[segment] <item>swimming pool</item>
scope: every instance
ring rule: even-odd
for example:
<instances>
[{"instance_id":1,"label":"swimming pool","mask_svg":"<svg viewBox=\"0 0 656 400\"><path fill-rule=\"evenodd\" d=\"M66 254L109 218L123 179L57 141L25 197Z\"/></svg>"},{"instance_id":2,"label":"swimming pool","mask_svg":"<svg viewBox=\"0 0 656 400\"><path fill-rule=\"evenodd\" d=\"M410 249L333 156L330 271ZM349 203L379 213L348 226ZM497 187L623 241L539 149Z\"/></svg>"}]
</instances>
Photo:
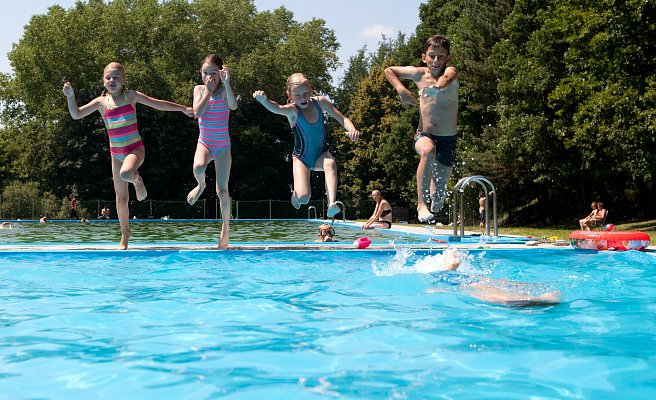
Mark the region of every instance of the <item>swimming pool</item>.
<instances>
[{"instance_id":1,"label":"swimming pool","mask_svg":"<svg viewBox=\"0 0 656 400\"><path fill-rule=\"evenodd\" d=\"M361 399L506 398L651 398L655 390L656 362L656 305L656 262L651 252L584 252L571 249L469 251L466 273L537 283L536 290L560 290L564 301L552 307L514 308L485 303L467 295L461 288L436 282L433 274L416 272L435 263L440 252L400 249L388 251L65 251L0 251L0 379L1 397L65 399L78 398L206 399L217 398L249 399L334 398Z\"/></svg>"},{"instance_id":2,"label":"swimming pool","mask_svg":"<svg viewBox=\"0 0 656 400\"><path fill-rule=\"evenodd\" d=\"M13 243L51 244L68 243L117 243L120 239L120 228L116 220L81 223L77 221L59 221L42 224L35 222L12 222L12 229L0 230L0 246ZM133 234L130 240L131 245L142 243L155 243L184 244L203 243L209 245L217 243L220 230L220 222L215 220L137 220L130 223ZM287 243L314 242L317 238L318 227L325 220L235 220L230 222L232 244L245 243ZM343 244L351 243L360 236L367 235L377 244L402 243L412 243L433 244L450 242L451 236L442 232L438 233L430 227L412 233L399 229L362 231L355 223L337 221L333 224L336 231L336 239ZM492 237L483 237L479 235L468 235L460 243L470 244L483 243L509 243L520 244L530 239L514 236Z\"/></svg>"}]
</instances>

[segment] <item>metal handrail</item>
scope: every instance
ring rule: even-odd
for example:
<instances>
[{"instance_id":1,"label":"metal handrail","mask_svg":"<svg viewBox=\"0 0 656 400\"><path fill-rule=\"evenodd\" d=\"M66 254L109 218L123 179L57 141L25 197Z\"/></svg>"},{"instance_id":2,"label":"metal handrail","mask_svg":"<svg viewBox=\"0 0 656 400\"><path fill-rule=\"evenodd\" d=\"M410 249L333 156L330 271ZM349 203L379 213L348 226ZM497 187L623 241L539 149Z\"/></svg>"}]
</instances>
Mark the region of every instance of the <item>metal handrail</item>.
<instances>
[{"instance_id":1,"label":"metal handrail","mask_svg":"<svg viewBox=\"0 0 656 400\"><path fill-rule=\"evenodd\" d=\"M309 206L307 212L308 210L308 219L312 219L311 216L311 210L314 210L314 219L317 219L317 211L315 206Z\"/></svg>"},{"instance_id":2,"label":"metal handrail","mask_svg":"<svg viewBox=\"0 0 656 400\"><path fill-rule=\"evenodd\" d=\"M488 202L490 194L492 195L493 203L493 213L494 235L496 238L498 235L497 207L497 195L495 187L485 176L476 175L462 178L455 184L453 191L453 228L454 226L453 236L455 241L460 241L464 235L464 223L461 223L460 236L458 236L457 222L458 212L457 202L458 194L460 194L460 214L464 219L464 203L463 196L465 188L470 186L472 183L476 183L481 186L484 191L485 197L485 234L490 237L489 212ZM488 184L491 189L492 190L488 191Z\"/></svg>"},{"instance_id":3,"label":"metal handrail","mask_svg":"<svg viewBox=\"0 0 656 400\"><path fill-rule=\"evenodd\" d=\"M343 218L343 222L346 222L345 211L345 205L340 201L336 201L335 204L339 206L340 205L341 205L340 210L342 214ZM333 220L334 222L334 218L333 216Z\"/></svg>"}]
</instances>

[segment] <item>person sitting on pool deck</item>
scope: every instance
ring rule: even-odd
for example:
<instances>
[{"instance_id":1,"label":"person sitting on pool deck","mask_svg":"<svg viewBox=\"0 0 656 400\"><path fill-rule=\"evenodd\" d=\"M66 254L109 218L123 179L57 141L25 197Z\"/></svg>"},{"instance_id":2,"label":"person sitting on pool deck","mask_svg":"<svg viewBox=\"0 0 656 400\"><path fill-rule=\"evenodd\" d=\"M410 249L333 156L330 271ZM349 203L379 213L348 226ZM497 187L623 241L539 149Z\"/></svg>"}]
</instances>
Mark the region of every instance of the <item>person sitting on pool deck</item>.
<instances>
[{"instance_id":1,"label":"person sitting on pool deck","mask_svg":"<svg viewBox=\"0 0 656 400\"><path fill-rule=\"evenodd\" d=\"M438 272L432 273L438 282L442 282L461 287L468 295L487 302L509 306L518 307L549 305L560 304L560 293L557 291L548 292L537 296L517 291L513 291L512 288L525 288L531 285L530 283L496 279L488 277L463 274L451 272L456 271L462 262L462 254L456 251L450 250L444 250L442 260L442 265L438 268Z\"/></svg>"},{"instance_id":2,"label":"person sitting on pool deck","mask_svg":"<svg viewBox=\"0 0 656 400\"><path fill-rule=\"evenodd\" d=\"M392 209L389 203L382 196L381 192L378 190L373 190L371 195L376 204L373 214L369 219L362 227L363 230L377 228L386 229L390 229L392 224Z\"/></svg>"},{"instance_id":3,"label":"person sitting on pool deck","mask_svg":"<svg viewBox=\"0 0 656 400\"><path fill-rule=\"evenodd\" d=\"M333 227L329 224L323 224L319 226L319 230L317 242L334 242L335 231Z\"/></svg>"}]
</instances>

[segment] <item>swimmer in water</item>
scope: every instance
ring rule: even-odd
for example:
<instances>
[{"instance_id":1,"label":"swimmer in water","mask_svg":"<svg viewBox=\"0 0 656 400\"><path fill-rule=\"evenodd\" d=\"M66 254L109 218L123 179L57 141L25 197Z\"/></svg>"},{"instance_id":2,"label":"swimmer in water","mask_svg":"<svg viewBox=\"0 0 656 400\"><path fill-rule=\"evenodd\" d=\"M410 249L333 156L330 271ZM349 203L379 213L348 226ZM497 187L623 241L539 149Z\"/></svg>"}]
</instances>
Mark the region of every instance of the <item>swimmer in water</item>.
<instances>
[{"instance_id":1,"label":"swimmer in water","mask_svg":"<svg viewBox=\"0 0 656 400\"><path fill-rule=\"evenodd\" d=\"M432 275L439 282L447 283L462 288L464 292L473 297L491 303L515 307L540 306L560 304L560 292L554 291L538 295L526 294L526 289L536 284L491 278L484 276L471 275L455 272L461 265L464 254L453 250L444 250L441 264ZM440 290L430 288L429 292L436 292Z\"/></svg>"}]
</instances>

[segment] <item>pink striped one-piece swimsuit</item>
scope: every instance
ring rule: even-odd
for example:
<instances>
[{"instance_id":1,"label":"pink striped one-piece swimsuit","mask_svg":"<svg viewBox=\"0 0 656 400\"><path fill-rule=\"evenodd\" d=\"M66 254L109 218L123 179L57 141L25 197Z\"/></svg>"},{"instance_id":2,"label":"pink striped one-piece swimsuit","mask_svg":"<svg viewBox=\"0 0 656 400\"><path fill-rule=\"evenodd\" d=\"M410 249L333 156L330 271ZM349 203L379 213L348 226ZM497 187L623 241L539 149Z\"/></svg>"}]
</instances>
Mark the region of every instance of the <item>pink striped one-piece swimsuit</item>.
<instances>
[{"instance_id":1,"label":"pink striped one-piece swimsuit","mask_svg":"<svg viewBox=\"0 0 656 400\"><path fill-rule=\"evenodd\" d=\"M230 109L225 103L221 96L211 97L204 112L199 118L199 127L200 133L198 142L206 147L214 159L224 150L230 147L229 124L229 117Z\"/></svg>"},{"instance_id":2,"label":"pink striped one-piece swimsuit","mask_svg":"<svg viewBox=\"0 0 656 400\"><path fill-rule=\"evenodd\" d=\"M136 149L144 146L139 133L137 122L136 110L131 103L129 103L113 108L106 108L103 118L107 131L109 137L110 153L117 158L122 160Z\"/></svg>"}]
</instances>

